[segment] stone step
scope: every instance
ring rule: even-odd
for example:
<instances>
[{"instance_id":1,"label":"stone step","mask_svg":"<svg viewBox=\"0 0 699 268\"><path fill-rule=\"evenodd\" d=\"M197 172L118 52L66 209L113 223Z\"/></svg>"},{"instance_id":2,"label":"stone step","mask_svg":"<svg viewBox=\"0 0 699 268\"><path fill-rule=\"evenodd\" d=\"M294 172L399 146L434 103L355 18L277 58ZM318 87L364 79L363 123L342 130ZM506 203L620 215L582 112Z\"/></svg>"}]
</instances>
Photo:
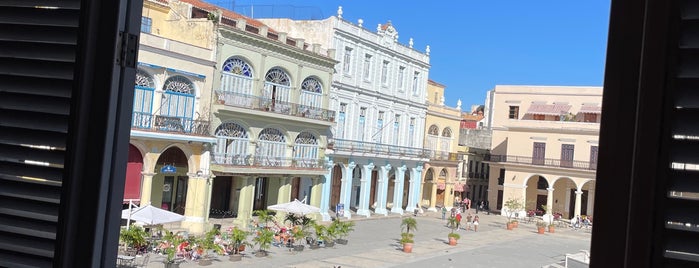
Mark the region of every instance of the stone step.
<instances>
[{"instance_id":1,"label":"stone step","mask_svg":"<svg viewBox=\"0 0 699 268\"><path fill-rule=\"evenodd\" d=\"M565 268L565 262L563 261L564 262L555 263L543 266L542 268Z\"/></svg>"}]
</instances>

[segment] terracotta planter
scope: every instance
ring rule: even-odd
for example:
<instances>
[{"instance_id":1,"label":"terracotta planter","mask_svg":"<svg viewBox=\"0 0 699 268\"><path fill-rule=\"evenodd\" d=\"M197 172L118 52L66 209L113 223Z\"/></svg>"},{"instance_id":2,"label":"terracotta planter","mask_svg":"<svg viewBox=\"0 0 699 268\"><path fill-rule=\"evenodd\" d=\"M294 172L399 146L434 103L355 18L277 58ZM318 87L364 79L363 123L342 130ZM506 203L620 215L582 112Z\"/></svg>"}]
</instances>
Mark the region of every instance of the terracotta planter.
<instances>
[{"instance_id":1,"label":"terracotta planter","mask_svg":"<svg viewBox=\"0 0 699 268\"><path fill-rule=\"evenodd\" d=\"M403 252L407 253L411 253L412 252L413 244L414 243L404 243L403 246Z\"/></svg>"},{"instance_id":2,"label":"terracotta planter","mask_svg":"<svg viewBox=\"0 0 699 268\"><path fill-rule=\"evenodd\" d=\"M517 228L518 226L518 222L516 221L514 222L513 223L513 228Z\"/></svg>"},{"instance_id":3,"label":"terracotta planter","mask_svg":"<svg viewBox=\"0 0 699 268\"><path fill-rule=\"evenodd\" d=\"M548 226L548 229L549 233L554 233L555 229L553 225L549 225L551 226Z\"/></svg>"},{"instance_id":4,"label":"terracotta planter","mask_svg":"<svg viewBox=\"0 0 699 268\"><path fill-rule=\"evenodd\" d=\"M453 237L449 237L449 245L453 246L457 245L457 240Z\"/></svg>"},{"instance_id":5,"label":"terracotta planter","mask_svg":"<svg viewBox=\"0 0 699 268\"><path fill-rule=\"evenodd\" d=\"M506 226L507 230L513 230L514 226L514 224L512 223L507 223Z\"/></svg>"},{"instance_id":6,"label":"terracotta planter","mask_svg":"<svg viewBox=\"0 0 699 268\"><path fill-rule=\"evenodd\" d=\"M544 234L545 230L545 228L543 227L538 227L537 230L539 234Z\"/></svg>"}]
</instances>

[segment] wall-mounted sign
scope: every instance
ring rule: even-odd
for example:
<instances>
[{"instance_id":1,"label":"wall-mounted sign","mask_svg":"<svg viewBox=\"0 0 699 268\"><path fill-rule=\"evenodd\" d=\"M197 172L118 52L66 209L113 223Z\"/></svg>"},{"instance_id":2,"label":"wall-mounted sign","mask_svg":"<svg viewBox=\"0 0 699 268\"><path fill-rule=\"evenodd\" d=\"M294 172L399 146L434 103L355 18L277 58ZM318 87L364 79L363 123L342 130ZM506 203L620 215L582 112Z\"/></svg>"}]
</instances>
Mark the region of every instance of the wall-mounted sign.
<instances>
[{"instance_id":1,"label":"wall-mounted sign","mask_svg":"<svg viewBox=\"0 0 699 268\"><path fill-rule=\"evenodd\" d=\"M161 172L164 173L175 173L176 171L176 167L174 165L166 164L168 165L164 165L161 169Z\"/></svg>"}]
</instances>

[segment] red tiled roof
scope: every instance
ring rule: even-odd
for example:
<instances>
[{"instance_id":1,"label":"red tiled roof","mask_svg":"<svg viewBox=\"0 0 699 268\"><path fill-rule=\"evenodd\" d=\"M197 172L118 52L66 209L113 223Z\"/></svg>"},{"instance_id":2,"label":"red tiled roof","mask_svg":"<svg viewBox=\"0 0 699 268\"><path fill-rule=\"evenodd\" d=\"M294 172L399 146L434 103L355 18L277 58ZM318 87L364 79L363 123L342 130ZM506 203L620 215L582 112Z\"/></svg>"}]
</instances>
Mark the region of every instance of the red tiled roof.
<instances>
[{"instance_id":1,"label":"red tiled roof","mask_svg":"<svg viewBox=\"0 0 699 268\"><path fill-rule=\"evenodd\" d=\"M592 105L583 105L580 110L579 112L582 113L601 114L601 108L600 106Z\"/></svg>"},{"instance_id":2,"label":"red tiled roof","mask_svg":"<svg viewBox=\"0 0 699 268\"><path fill-rule=\"evenodd\" d=\"M559 115L566 114L572 106L571 105L563 104L532 104L527 111L528 114L551 115Z\"/></svg>"}]
</instances>

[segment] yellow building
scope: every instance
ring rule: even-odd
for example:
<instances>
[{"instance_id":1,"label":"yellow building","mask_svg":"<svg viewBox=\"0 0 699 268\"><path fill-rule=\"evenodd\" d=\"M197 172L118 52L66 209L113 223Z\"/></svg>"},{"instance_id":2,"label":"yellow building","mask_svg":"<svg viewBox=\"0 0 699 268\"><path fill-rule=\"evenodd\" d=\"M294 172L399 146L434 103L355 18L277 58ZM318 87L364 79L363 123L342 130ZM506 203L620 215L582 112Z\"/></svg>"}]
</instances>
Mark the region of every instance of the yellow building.
<instances>
[{"instance_id":1,"label":"yellow building","mask_svg":"<svg viewBox=\"0 0 699 268\"><path fill-rule=\"evenodd\" d=\"M424 148L430 150L429 162L424 164L424 171L422 179L422 186L421 205L432 211L439 207L452 207L456 196L460 196L465 189L459 166L460 155L456 152L464 150L458 144L458 138L461 119L461 113L460 100L456 108L444 105L445 86L428 79L427 92L427 109Z\"/></svg>"},{"instance_id":2,"label":"yellow building","mask_svg":"<svg viewBox=\"0 0 699 268\"><path fill-rule=\"evenodd\" d=\"M210 115L211 92L214 61L213 43L211 38L202 38L212 31L214 24L208 20L189 21L180 16L182 6L162 1L144 1L134 99L126 184L124 201L156 206L185 216L182 227L196 233L204 230L208 217L208 201L212 177L209 169L211 145L217 140L211 136Z\"/></svg>"},{"instance_id":3,"label":"yellow building","mask_svg":"<svg viewBox=\"0 0 699 268\"><path fill-rule=\"evenodd\" d=\"M601 119L602 87L542 86L496 86L489 94L489 100L486 106L486 120L492 129L492 140L490 161L489 196L490 207L499 210L504 214L506 209L503 204L509 200L518 200L525 204L525 209L518 211L520 217L525 216L527 211L545 210L547 215L560 213L565 218L593 214L595 179L598 149L599 124Z\"/></svg>"}]
</instances>

